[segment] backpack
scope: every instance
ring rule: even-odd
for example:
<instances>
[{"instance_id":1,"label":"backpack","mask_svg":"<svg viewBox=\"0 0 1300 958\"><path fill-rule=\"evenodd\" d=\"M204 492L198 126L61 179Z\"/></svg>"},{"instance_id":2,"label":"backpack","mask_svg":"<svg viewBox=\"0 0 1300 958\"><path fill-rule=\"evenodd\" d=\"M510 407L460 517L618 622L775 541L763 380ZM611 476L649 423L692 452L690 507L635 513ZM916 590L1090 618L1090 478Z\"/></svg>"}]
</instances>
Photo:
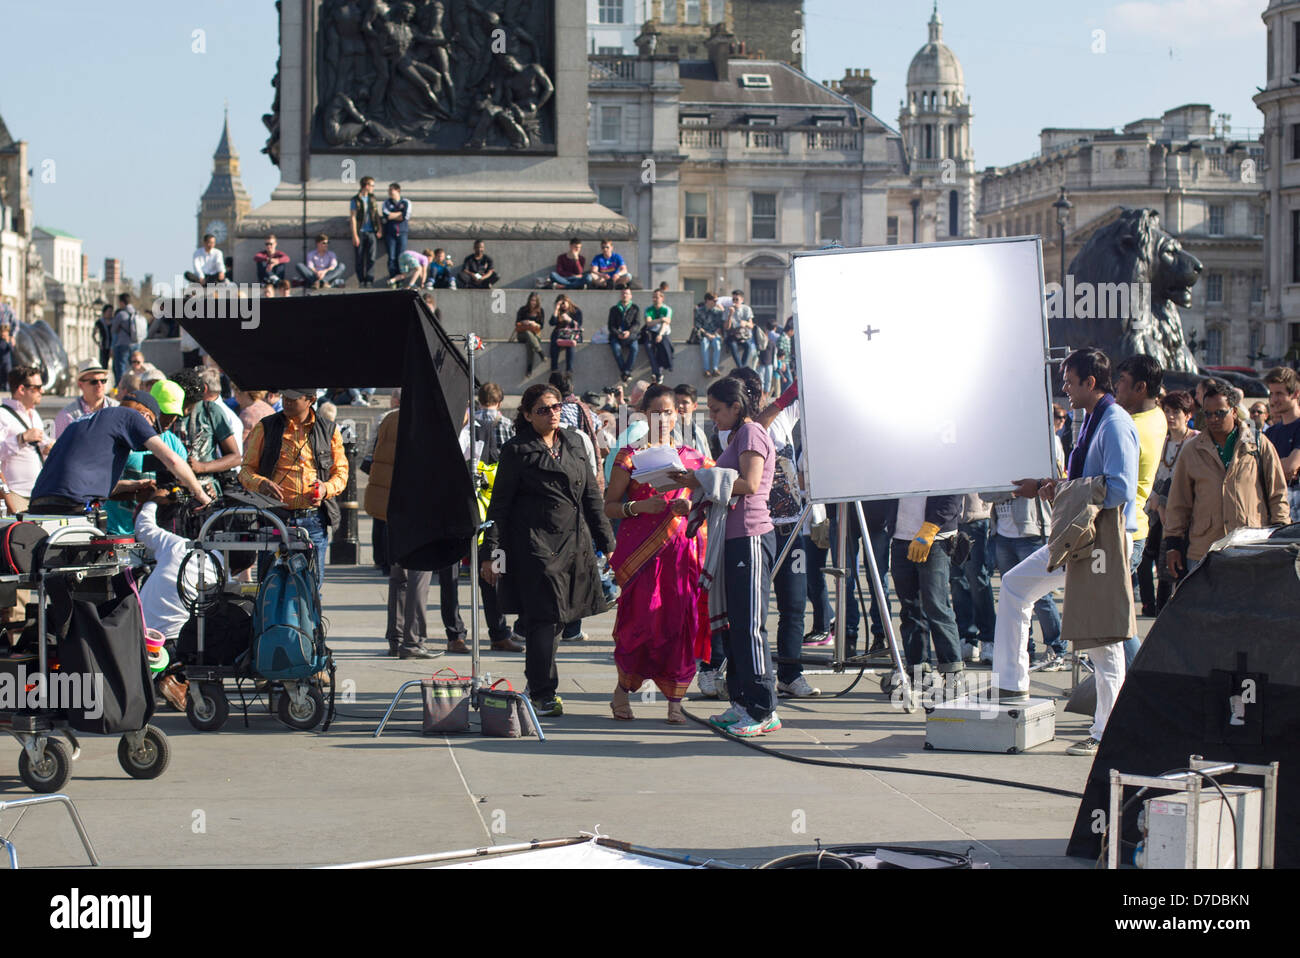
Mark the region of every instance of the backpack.
<instances>
[{"instance_id":1,"label":"backpack","mask_svg":"<svg viewBox=\"0 0 1300 958\"><path fill-rule=\"evenodd\" d=\"M303 552L294 552L285 557L277 557L268 570L259 588L254 608L252 671L263 678L275 680L305 680L327 667L318 591L311 559Z\"/></svg>"},{"instance_id":2,"label":"backpack","mask_svg":"<svg viewBox=\"0 0 1300 958\"><path fill-rule=\"evenodd\" d=\"M132 325L133 344L140 345L147 337L149 324L145 317L134 308L134 306L128 307Z\"/></svg>"}]
</instances>

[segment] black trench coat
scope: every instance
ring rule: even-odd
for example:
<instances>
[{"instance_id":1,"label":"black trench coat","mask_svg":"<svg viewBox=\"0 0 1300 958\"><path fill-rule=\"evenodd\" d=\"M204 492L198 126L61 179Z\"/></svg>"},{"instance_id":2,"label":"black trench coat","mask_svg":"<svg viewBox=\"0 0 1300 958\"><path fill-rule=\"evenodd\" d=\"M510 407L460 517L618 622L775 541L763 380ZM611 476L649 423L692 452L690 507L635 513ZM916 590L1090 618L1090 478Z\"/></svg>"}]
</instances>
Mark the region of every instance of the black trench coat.
<instances>
[{"instance_id":1,"label":"black trench coat","mask_svg":"<svg viewBox=\"0 0 1300 958\"><path fill-rule=\"evenodd\" d=\"M489 522L479 560L492 561L496 549L504 550L504 568L497 588L503 610L533 622L568 623L607 611L595 557L595 547L611 556L615 541L581 440L563 428L557 432L563 447L559 461L553 459L542 439L527 425L502 448L487 518Z\"/></svg>"}]
</instances>

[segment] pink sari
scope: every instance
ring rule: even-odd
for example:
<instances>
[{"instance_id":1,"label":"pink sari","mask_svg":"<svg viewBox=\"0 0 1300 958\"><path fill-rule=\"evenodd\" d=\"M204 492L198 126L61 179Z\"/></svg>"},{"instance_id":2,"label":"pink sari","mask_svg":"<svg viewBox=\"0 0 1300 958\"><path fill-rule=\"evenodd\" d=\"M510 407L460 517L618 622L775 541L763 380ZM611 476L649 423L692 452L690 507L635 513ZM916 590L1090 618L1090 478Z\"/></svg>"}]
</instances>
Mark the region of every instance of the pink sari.
<instances>
[{"instance_id":1,"label":"pink sari","mask_svg":"<svg viewBox=\"0 0 1300 958\"><path fill-rule=\"evenodd\" d=\"M686 538L687 517L676 516L668 509L664 513L639 515L621 520L611 564L621 590L614 629L615 659L621 687L634 692L649 678L670 701L683 698L695 675L697 660L710 657L710 637L707 593L699 588L699 578L706 549L706 535L703 526L694 538ZM626 496L631 503L657 497L668 501L689 497L689 490L679 489L658 494L652 487L631 478ZM699 469L713 463L691 447L678 447L679 456L688 469ZM634 449L628 446L618 452L614 466L630 473Z\"/></svg>"}]
</instances>

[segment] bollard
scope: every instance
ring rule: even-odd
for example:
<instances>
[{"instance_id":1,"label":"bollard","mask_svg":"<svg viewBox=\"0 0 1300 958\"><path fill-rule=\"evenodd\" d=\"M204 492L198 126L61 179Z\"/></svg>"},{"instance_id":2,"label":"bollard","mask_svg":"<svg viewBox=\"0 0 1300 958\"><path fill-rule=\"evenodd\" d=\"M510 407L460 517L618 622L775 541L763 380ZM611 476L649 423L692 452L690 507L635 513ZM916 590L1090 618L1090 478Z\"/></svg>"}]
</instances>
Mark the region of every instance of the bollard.
<instances>
[{"instance_id":1,"label":"bollard","mask_svg":"<svg viewBox=\"0 0 1300 958\"><path fill-rule=\"evenodd\" d=\"M357 481L356 475L358 442L345 432L343 444L344 452L347 458L349 474L347 483L343 492L337 499L341 514L341 523L330 543L329 561L331 565L355 565L359 559Z\"/></svg>"}]
</instances>

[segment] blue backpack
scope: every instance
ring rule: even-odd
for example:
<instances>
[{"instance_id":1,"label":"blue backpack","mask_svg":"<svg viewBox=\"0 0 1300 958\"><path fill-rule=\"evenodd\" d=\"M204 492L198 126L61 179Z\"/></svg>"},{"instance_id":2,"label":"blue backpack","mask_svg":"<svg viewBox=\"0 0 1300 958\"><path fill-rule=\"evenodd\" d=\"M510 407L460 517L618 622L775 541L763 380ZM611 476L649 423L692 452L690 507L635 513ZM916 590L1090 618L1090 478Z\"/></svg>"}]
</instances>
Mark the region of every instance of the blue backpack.
<instances>
[{"instance_id":1,"label":"blue backpack","mask_svg":"<svg viewBox=\"0 0 1300 958\"><path fill-rule=\"evenodd\" d=\"M305 680L327 667L318 591L311 561L305 553L295 552L286 557L278 557L269 568L259 588L254 611L254 638L252 668L255 674L270 680Z\"/></svg>"}]
</instances>

